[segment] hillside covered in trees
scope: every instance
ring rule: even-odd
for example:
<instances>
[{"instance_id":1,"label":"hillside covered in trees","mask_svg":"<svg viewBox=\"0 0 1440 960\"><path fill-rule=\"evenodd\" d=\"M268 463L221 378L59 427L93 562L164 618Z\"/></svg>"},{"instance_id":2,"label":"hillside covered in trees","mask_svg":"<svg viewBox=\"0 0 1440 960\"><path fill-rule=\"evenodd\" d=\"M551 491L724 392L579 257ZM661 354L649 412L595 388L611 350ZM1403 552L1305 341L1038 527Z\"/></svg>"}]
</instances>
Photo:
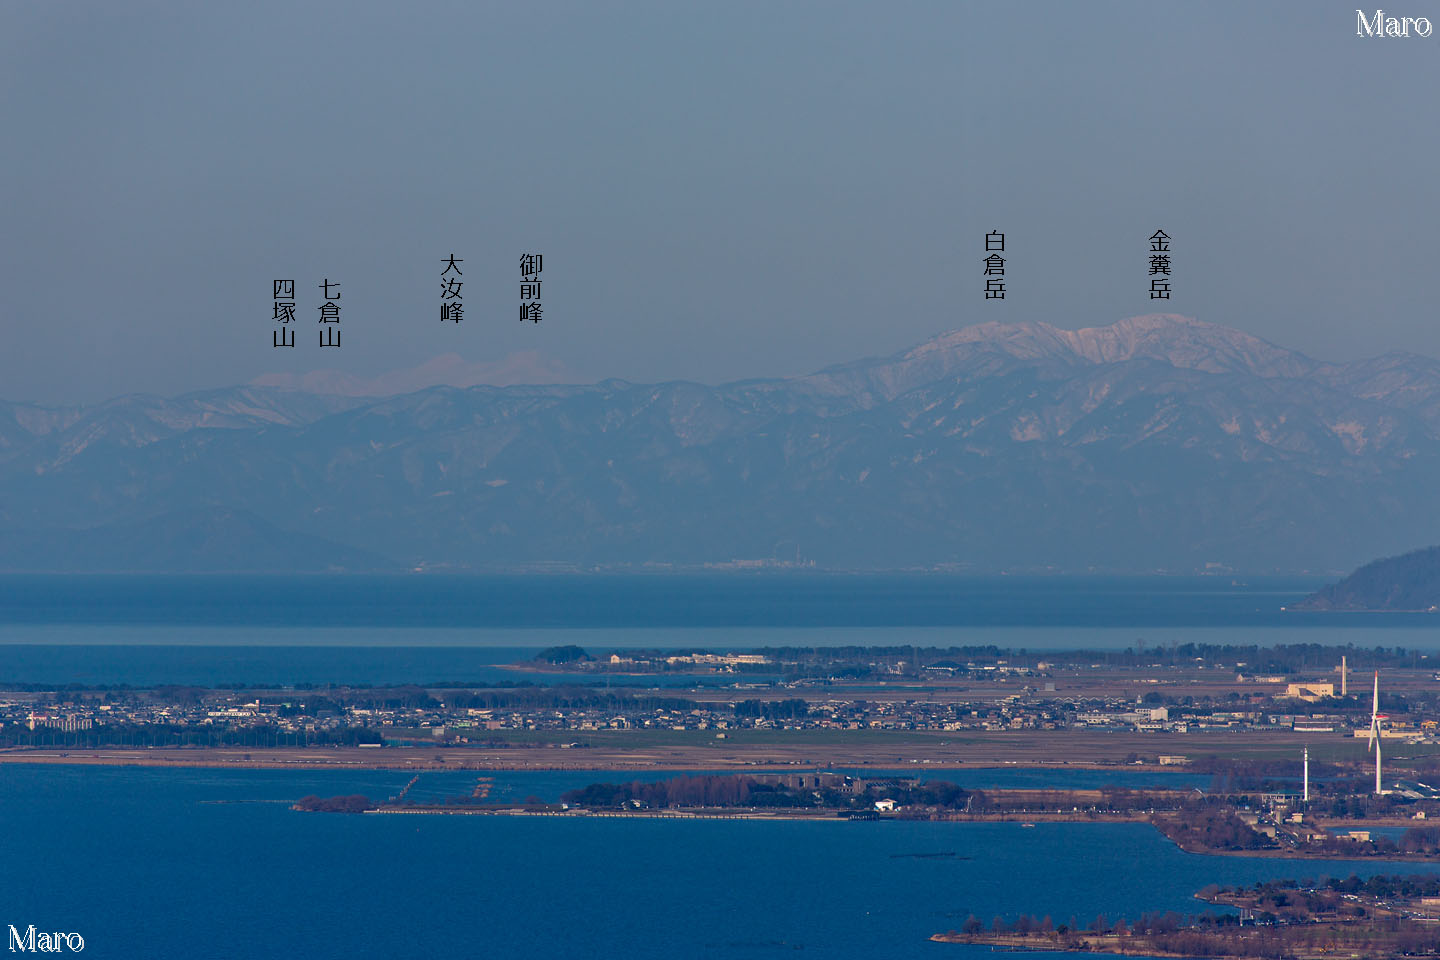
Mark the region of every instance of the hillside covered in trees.
<instances>
[{"instance_id":1,"label":"hillside covered in trees","mask_svg":"<svg viewBox=\"0 0 1440 960\"><path fill-rule=\"evenodd\" d=\"M1361 567L1340 581L1317 592L1298 605L1297 609L1314 610L1440 611L1440 546L1434 546L1402 555L1374 561Z\"/></svg>"}]
</instances>

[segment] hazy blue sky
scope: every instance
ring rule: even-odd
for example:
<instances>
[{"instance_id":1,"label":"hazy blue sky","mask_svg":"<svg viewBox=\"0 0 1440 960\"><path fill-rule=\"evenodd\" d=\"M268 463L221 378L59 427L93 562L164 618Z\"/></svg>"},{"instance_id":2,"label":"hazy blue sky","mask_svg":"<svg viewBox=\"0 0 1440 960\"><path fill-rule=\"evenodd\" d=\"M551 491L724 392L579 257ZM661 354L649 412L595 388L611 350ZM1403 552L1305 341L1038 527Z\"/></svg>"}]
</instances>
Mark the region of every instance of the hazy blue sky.
<instances>
[{"instance_id":1,"label":"hazy blue sky","mask_svg":"<svg viewBox=\"0 0 1440 960\"><path fill-rule=\"evenodd\" d=\"M263 372L334 367L368 375L454 350L477 362L536 348L586 378L721 380L803 372L834 362L896 350L943 330L991 319L1040 319L1073 328L1149 311L1146 236L1161 226L1174 238L1174 311L1241 328L1327 359L1406 349L1440 355L1434 296L1440 38L1357 39L1354 6L1314 0L1261 3L641 3L623 3L3 3L0 30L4 234L0 271L0 398L70 401L133 391L170 393L243 381ZM271 348L271 279L300 281L301 347ZM982 301L983 233L997 227L1009 235L1010 298ZM518 256L544 253L545 320L518 323ZM466 321L440 324L439 261L452 252L464 259ZM342 283L342 350L315 347L319 281ZM1440 2L1410 1L1391 14L1440 18Z\"/></svg>"}]
</instances>

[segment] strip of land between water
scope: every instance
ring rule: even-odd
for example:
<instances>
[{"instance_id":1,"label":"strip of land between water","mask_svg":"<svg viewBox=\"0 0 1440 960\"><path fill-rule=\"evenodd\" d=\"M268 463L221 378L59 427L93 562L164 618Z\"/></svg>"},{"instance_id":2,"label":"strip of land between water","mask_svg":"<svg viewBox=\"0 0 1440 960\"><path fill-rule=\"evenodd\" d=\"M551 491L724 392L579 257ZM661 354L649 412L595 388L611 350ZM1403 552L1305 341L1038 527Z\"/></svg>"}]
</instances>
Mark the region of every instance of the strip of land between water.
<instances>
[{"instance_id":1,"label":"strip of land between water","mask_svg":"<svg viewBox=\"0 0 1440 960\"><path fill-rule=\"evenodd\" d=\"M575 752L562 754L552 748L508 750L500 757L472 750L388 748L384 750L295 748L261 749L160 748L139 750L119 749L64 751L26 749L0 750L0 764L7 763L117 766L316 769L477 770L506 771L645 770L678 771L701 769L729 769L739 772L792 772L838 768L912 769L918 774L927 769L971 768L1052 771L1117 771L1154 773L1161 776L1185 772L1179 768L1149 765L1075 761L1037 761L1009 762L986 759L925 759L841 754L827 760L792 760L742 756L717 756L711 753L656 756L643 753Z\"/></svg>"},{"instance_id":2,"label":"strip of land between water","mask_svg":"<svg viewBox=\"0 0 1440 960\"><path fill-rule=\"evenodd\" d=\"M371 769L608 770L639 769L680 770L691 769L780 770L850 768L998 767L1045 770L1133 770L1161 776L1184 773L1184 766L1153 763L1156 755L1219 756L1241 759L1292 759L1305 744L1316 758L1332 754L1337 758L1353 753L1353 739L1332 736L1326 740L1289 730L1237 733L1221 731L1179 734L1074 731L957 733L906 731L746 731L721 739L704 731L640 731L559 735L495 736L493 743L384 746L219 746L19 747L0 749L0 762L194 766L358 767ZM1406 751L1415 754L1432 752L1417 744ZM1128 762L1139 756L1151 758L1147 763Z\"/></svg>"}]
</instances>

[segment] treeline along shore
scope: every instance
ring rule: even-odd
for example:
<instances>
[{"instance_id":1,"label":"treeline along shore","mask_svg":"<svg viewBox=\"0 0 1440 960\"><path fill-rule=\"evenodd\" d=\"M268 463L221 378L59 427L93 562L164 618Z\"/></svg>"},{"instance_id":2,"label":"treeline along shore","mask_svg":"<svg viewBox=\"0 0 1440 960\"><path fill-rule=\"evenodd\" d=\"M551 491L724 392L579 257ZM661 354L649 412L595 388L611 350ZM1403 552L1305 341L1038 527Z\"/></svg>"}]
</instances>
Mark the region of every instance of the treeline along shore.
<instances>
[{"instance_id":1,"label":"treeline along shore","mask_svg":"<svg viewBox=\"0 0 1440 960\"><path fill-rule=\"evenodd\" d=\"M972 913L960 928L931 936L936 942L985 945L1008 950L1083 952L1167 957L1248 958L1259 960L1318 960L1337 956L1362 960L1440 955L1440 876L1375 875L1365 879L1353 875L1344 879L1266 881L1247 888L1206 887L1196 898L1232 910L1184 916L1172 911L1144 913L1132 921L1100 915L1087 922L1073 916L1058 923L1049 915L996 916L987 924Z\"/></svg>"},{"instance_id":2,"label":"treeline along shore","mask_svg":"<svg viewBox=\"0 0 1440 960\"><path fill-rule=\"evenodd\" d=\"M686 775L655 781L599 782L564 793L556 804L533 797L522 803L492 803L488 787L438 803L411 804L402 795L377 802L364 797L304 798L294 806L308 812L354 812L517 815L738 816L959 821L1147 822L1188 852L1302 859L1364 858L1427 861L1440 860L1440 826L1427 825L1430 810L1440 819L1440 800L1408 800L1386 796L1310 810L1310 805L1283 793L1206 795L1197 791L1112 789L1086 790L1024 789L972 790L945 781L892 777L867 778L834 773L813 772L769 775ZM1373 833L1364 827L1373 821L1395 823L1398 809L1408 811L1408 826L1398 837Z\"/></svg>"}]
</instances>

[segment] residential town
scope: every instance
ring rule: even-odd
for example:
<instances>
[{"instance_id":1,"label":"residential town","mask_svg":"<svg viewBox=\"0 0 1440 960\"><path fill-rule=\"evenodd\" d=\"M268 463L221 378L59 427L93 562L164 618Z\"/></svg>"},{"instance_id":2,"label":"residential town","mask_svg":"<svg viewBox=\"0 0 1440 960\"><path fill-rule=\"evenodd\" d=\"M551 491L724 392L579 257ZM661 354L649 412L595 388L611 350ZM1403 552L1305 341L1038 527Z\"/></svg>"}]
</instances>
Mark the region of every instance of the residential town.
<instances>
[{"instance_id":1,"label":"residential town","mask_svg":"<svg viewBox=\"0 0 1440 960\"><path fill-rule=\"evenodd\" d=\"M851 730L952 732L1057 731L1160 733L1287 731L1325 737L1368 736L1372 725L1369 679L1321 673L1246 673L1247 660L1136 663L1015 658L1002 651L975 659L868 651L787 658L767 653L704 652L653 656L624 651L580 661L570 648L557 648L518 668L564 669L565 676L487 685L320 686L234 689L185 686L0 690L0 745L265 745L274 746L492 743L515 730L564 734L624 730L704 731L720 739L740 730ZM1440 682L1428 666L1387 667L1384 691L1374 669L1379 738L1434 741L1440 728ZM695 686L657 686L642 675L598 681L588 673L620 666L695 673ZM771 675L737 674L733 681L713 684L714 674L758 669Z\"/></svg>"}]
</instances>

